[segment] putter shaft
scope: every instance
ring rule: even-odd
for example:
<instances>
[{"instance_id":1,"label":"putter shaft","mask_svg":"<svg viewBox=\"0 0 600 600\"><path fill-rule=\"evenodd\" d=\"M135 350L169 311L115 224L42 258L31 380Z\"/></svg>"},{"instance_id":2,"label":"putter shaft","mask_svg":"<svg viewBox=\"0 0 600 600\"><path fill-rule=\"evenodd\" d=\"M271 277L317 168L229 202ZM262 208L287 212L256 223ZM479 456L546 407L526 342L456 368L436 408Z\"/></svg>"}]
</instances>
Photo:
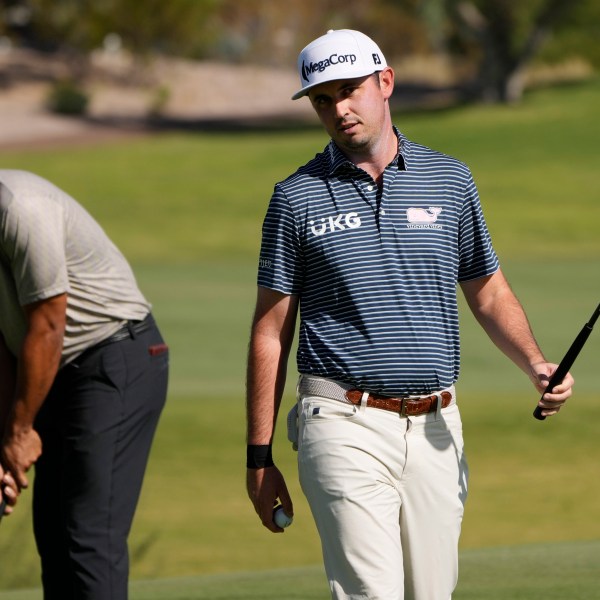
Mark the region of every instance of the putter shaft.
<instances>
[{"instance_id":1,"label":"putter shaft","mask_svg":"<svg viewBox=\"0 0 600 600\"><path fill-rule=\"evenodd\" d=\"M563 380L583 347L592 330L594 325L600 314L600 304L599 304L589 321L584 325L552 376L542 395L550 391ZM544 409L537 405L533 414L536 419L543 420L547 417L541 414Z\"/></svg>"}]
</instances>

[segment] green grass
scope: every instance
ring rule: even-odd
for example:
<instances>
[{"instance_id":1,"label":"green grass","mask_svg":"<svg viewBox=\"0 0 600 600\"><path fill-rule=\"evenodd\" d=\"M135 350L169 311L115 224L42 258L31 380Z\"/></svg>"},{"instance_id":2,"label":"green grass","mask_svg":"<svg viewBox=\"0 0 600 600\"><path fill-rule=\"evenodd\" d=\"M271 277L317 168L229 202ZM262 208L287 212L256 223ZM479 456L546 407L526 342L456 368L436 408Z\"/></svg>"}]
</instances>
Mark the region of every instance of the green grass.
<instances>
[{"instance_id":1,"label":"green grass","mask_svg":"<svg viewBox=\"0 0 600 600\"><path fill-rule=\"evenodd\" d=\"M153 266L141 265L136 269L137 278L144 293L153 302L153 310L163 329L167 332L172 353L172 374L170 388L173 394L202 397L242 395L243 391L243 372L249 333L256 293L254 263L221 261L213 263L162 265Z\"/></svg>"},{"instance_id":2,"label":"green grass","mask_svg":"<svg viewBox=\"0 0 600 600\"><path fill-rule=\"evenodd\" d=\"M275 453L296 502L296 523L283 535L274 536L260 526L244 491L244 362L255 293L255 268L262 216L274 183L326 144L323 134L310 128L305 131L258 134L165 135L105 146L1 154L3 167L26 168L47 176L82 200L129 257L172 350L170 397L158 433L131 539L133 591L139 599L152 598L282 598L281 589L291 590L288 598L325 598L318 537L297 481L295 458L280 425ZM598 573L588 556L597 556L600 537L597 426L600 416L600 398L594 377L598 369L600 335L594 332L574 368L577 394L559 417L541 423L530 417L537 398L529 381L493 347L461 304L463 363L459 391L472 477L461 544L463 569L457 598L595 598L591 582ZM595 156L600 124L593 116L600 98L600 82L537 93L517 107L474 107L427 115L400 115L396 121L409 137L464 159L473 169L505 271L525 307L547 357L559 360L600 299L600 216ZM36 587L39 577L30 524L29 491L25 495L16 514L2 521L0 532L0 588ZM38 598L27 591L0 593L0 600ZM293 360L284 404L293 402Z\"/></svg>"},{"instance_id":3,"label":"green grass","mask_svg":"<svg viewBox=\"0 0 600 600\"><path fill-rule=\"evenodd\" d=\"M247 268L180 266L172 269L145 266L139 270L141 286L156 303L155 311L173 352L171 396L161 421L131 539L132 578L158 578L241 570L245 571L313 565L320 561L320 547L313 523L298 484L294 454L285 440L282 419L275 448L276 459L285 474L296 504L296 523L284 535L273 536L261 527L244 492L244 360L254 283L239 284ZM461 545L463 549L526 543L600 539L597 503L600 491L597 473L597 424L600 418L600 399L594 382L600 338L592 335L577 364L578 392L560 418L539 422L530 417L537 398L526 377L509 364L480 332L471 316L463 314L464 373L459 389L471 475L471 485ZM0 534L0 554L12 556L0 574L3 588L36 584L38 570L29 524L28 492L17 514L4 520ZM558 354L562 353L587 316L586 297L573 299L565 293L547 300L547 305L531 302L531 315ZM532 301L540 284L527 275L535 270L543 280L548 276L537 264L520 264L513 271L513 285ZM566 263L555 272L570 290L581 274L573 264ZM546 335L544 323L562 323L564 338ZM293 366L284 407L293 403ZM564 306L575 307L563 316Z\"/></svg>"},{"instance_id":4,"label":"green grass","mask_svg":"<svg viewBox=\"0 0 600 600\"><path fill-rule=\"evenodd\" d=\"M109 230L115 241L134 262L165 263L200 260L247 259L257 255L261 219L274 185L325 146L326 137L319 127L308 127L301 131L285 131L268 133L170 134L123 143L52 151L2 153L3 167L27 168L45 175L79 198ZM408 137L464 160L473 169L497 248L506 258L534 257L545 260L589 256L600 257L600 238L596 228L600 218L597 178L597 141L600 135L597 107L600 102L600 80L584 85L532 93L518 107L486 106L455 109L437 113L399 115L395 121Z\"/></svg>"},{"instance_id":5,"label":"green grass","mask_svg":"<svg viewBox=\"0 0 600 600\"><path fill-rule=\"evenodd\" d=\"M599 542L589 542L508 547L463 551L460 556L460 581L453 598L459 600L596 600L600 598L600 575L598 569ZM311 566L216 575L133 581L130 587L130 600L326 600L330 598L323 569L319 566ZM41 600L42 596L38 589L0 592L0 600Z\"/></svg>"}]
</instances>

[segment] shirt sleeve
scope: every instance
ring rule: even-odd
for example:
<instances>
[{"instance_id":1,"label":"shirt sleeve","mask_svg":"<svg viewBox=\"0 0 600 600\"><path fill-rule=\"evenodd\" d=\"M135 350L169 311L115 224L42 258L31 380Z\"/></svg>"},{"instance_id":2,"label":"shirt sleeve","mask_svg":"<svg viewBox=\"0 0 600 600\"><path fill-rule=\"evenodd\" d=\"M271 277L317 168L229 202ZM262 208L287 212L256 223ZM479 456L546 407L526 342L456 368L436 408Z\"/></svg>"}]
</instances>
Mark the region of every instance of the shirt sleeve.
<instances>
[{"instance_id":1,"label":"shirt sleeve","mask_svg":"<svg viewBox=\"0 0 600 600\"><path fill-rule=\"evenodd\" d=\"M491 238L485 221L476 186L470 174L465 191L465 196L460 218L459 259L458 281L467 281L491 275L499 269L499 261L493 248Z\"/></svg>"},{"instance_id":2,"label":"shirt sleeve","mask_svg":"<svg viewBox=\"0 0 600 600\"><path fill-rule=\"evenodd\" d=\"M55 205L52 210L44 210L39 206L46 203L36 203L33 198L13 199L3 211L0 223L0 242L14 280L19 302L22 306L58 295L69 291L65 249L65 228L63 211L61 207Z\"/></svg>"},{"instance_id":3,"label":"shirt sleeve","mask_svg":"<svg viewBox=\"0 0 600 600\"><path fill-rule=\"evenodd\" d=\"M263 223L261 247L258 272L258 285L290 295L300 293L303 279L303 264L297 224L293 211L283 191L276 186Z\"/></svg>"}]
</instances>

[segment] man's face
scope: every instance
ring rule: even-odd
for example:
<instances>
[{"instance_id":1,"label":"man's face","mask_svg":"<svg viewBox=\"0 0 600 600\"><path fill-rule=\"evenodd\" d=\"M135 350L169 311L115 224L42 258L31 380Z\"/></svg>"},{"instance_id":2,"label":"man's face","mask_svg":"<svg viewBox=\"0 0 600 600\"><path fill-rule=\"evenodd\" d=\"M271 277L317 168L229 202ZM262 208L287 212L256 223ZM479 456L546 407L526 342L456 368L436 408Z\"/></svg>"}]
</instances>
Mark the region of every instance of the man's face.
<instances>
[{"instance_id":1,"label":"man's face","mask_svg":"<svg viewBox=\"0 0 600 600\"><path fill-rule=\"evenodd\" d=\"M393 87L393 73L390 86L390 73L382 72L359 78L326 82L312 88L308 94L313 107L327 132L341 150L351 155L370 153L381 137L388 112L386 101Z\"/></svg>"}]
</instances>

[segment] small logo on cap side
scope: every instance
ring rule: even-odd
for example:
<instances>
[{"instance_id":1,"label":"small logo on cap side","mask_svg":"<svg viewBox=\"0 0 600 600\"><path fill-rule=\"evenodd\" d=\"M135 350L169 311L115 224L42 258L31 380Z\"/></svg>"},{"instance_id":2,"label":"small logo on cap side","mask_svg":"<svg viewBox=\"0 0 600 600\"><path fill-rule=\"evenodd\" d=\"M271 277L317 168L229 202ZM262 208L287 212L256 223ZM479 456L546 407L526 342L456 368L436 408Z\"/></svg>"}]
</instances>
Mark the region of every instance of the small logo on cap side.
<instances>
[{"instance_id":1,"label":"small logo on cap side","mask_svg":"<svg viewBox=\"0 0 600 600\"><path fill-rule=\"evenodd\" d=\"M374 64L379 65L383 64L382 63L380 56L376 53L373 53L372 56Z\"/></svg>"}]
</instances>

